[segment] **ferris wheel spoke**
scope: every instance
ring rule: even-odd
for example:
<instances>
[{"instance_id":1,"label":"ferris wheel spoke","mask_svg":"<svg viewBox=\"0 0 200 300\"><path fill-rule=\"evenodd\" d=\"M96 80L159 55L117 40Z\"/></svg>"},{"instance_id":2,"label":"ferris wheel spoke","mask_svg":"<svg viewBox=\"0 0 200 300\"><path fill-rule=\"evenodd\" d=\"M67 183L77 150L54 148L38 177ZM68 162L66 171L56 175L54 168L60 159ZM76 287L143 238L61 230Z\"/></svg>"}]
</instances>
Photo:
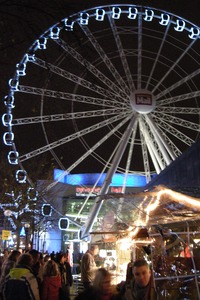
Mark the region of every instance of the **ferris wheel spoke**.
<instances>
[{"instance_id":1,"label":"ferris wheel spoke","mask_svg":"<svg viewBox=\"0 0 200 300\"><path fill-rule=\"evenodd\" d=\"M151 157L154 164L154 166L158 174L159 174L160 170L162 170L166 167L166 163L163 157L162 152L159 147L154 135L151 129L145 119L146 118L141 118L140 121L140 127L142 131L142 133L145 139L146 143L149 148Z\"/></svg>"},{"instance_id":2,"label":"ferris wheel spoke","mask_svg":"<svg viewBox=\"0 0 200 300\"><path fill-rule=\"evenodd\" d=\"M177 146L178 145L174 145L176 144L172 142L172 141L166 134L162 129L160 126L159 127L162 132L162 134L167 143L172 150L176 158L182 154L182 153Z\"/></svg>"},{"instance_id":3,"label":"ferris wheel spoke","mask_svg":"<svg viewBox=\"0 0 200 300\"><path fill-rule=\"evenodd\" d=\"M175 83L167 88L167 89L162 91L162 92L157 94L155 97L156 101L157 100L161 98L166 94L172 91L178 87L179 87L185 83L192 79L196 76L200 74L200 68L199 68L190 74L184 77L180 80ZM190 93L196 95L194 94L197 93L198 96L199 91L196 91L196 92ZM159 104L162 103L162 100L159 100ZM189 95L191 94L189 93L185 95ZM184 97L184 94L183 95Z\"/></svg>"},{"instance_id":4,"label":"ferris wheel spoke","mask_svg":"<svg viewBox=\"0 0 200 300\"><path fill-rule=\"evenodd\" d=\"M111 100L93 97L74 94L58 91L51 90L47 89L34 87L19 85L18 90L19 88L19 92L31 94L36 95L45 96L60 99L83 103L87 104L91 104L100 106L117 107L124 107L124 103L123 105L122 102L119 102L115 99Z\"/></svg>"},{"instance_id":5,"label":"ferris wheel spoke","mask_svg":"<svg viewBox=\"0 0 200 300\"><path fill-rule=\"evenodd\" d=\"M47 115L31 117L26 117L17 119L13 119L13 123L12 124L13 126L20 125L38 123L51 122L67 120L73 120L85 118L100 117L124 113L124 110L120 108L121 109L118 108L114 109L110 109L96 110L90 111L69 113L63 114Z\"/></svg>"},{"instance_id":6,"label":"ferris wheel spoke","mask_svg":"<svg viewBox=\"0 0 200 300\"><path fill-rule=\"evenodd\" d=\"M35 150L24 155L23 155L19 158L21 162L22 162L33 157L50 150L62 145L73 140L81 137L82 136L92 132L110 124L111 124L123 118L127 114L123 114L123 115L113 117L108 120L101 122L89 127L82 130L73 134L58 140L58 141L51 143Z\"/></svg>"},{"instance_id":7,"label":"ferris wheel spoke","mask_svg":"<svg viewBox=\"0 0 200 300\"><path fill-rule=\"evenodd\" d=\"M66 42L59 38L60 39L53 40L66 51L82 65L88 69L86 70L88 70L106 85L110 90L115 91L116 94L121 97L125 99L129 98L128 97L128 95L118 86L104 74L91 63L87 60L79 53L73 48L69 46Z\"/></svg>"},{"instance_id":8,"label":"ferris wheel spoke","mask_svg":"<svg viewBox=\"0 0 200 300\"><path fill-rule=\"evenodd\" d=\"M106 89L80 77L73 74L72 73L60 68L55 65L48 63L45 61L41 59L37 58L35 58L34 63L46 69L47 69L53 73L62 77L85 88L86 88L91 91L95 92L102 95L106 97L112 98L120 101L124 101L124 98L121 98L118 96L113 92L109 91Z\"/></svg>"},{"instance_id":9,"label":"ferris wheel spoke","mask_svg":"<svg viewBox=\"0 0 200 300\"><path fill-rule=\"evenodd\" d=\"M117 27L114 21L114 19L109 16L109 20L110 24L113 34L118 50L119 55L121 59L122 63L127 79L128 84L129 86L130 92L133 92L135 89L135 85L133 81L129 66L127 61L124 49L118 32Z\"/></svg>"},{"instance_id":10,"label":"ferris wheel spoke","mask_svg":"<svg viewBox=\"0 0 200 300\"><path fill-rule=\"evenodd\" d=\"M153 144L152 140L149 135L147 130L145 128L144 122L142 121L142 117L141 119L140 117L139 122L140 131L143 137L146 144L152 161L156 172L158 174L160 173L161 169L160 167L155 153L154 150L156 150Z\"/></svg>"},{"instance_id":11,"label":"ferris wheel spoke","mask_svg":"<svg viewBox=\"0 0 200 300\"><path fill-rule=\"evenodd\" d=\"M128 155L126 166L125 172L127 175L130 170L130 167L133 151L135 143L136 134L138 123L138 118L137 118L133 128L132 136L130 138L131 141L130 144Z\"/></svg>"},{"instance_id":12,"label":"ferris wheel spoke","mask_svg":"<svg viewBox=\"0 0 200 300\"><path fill-rule=\"evenodd\" d=\"M166 78L179 63L181 60L188 52L194 44L198 39L199 38L194 38L196 39L193 39L191 43L188 46L176 60L174 63L165 74L161 78L157 84L153 89L153 92L155 92Z\"/></svg>"},{"instance_id":13,"label":"ferris wheel spoke","mask_svg":"<svg viewBox=\"0 0 200 300\"><path fill-rule=\"evenodd\" d=\"M163 48L164 44L166 40L167 35L170 27L171 23L169 22L164 33L164 35L161 41L161 43L157 52L157 54L152 67L150 74L149 74L145 89L148 89L150 81L151 81L153 75L157 64L159 59L159 57L161 54L161 52Z\"/></svg>"},{"instance_id":14,"label":"ferris wheel spoke","mask_svg":"<svg viewBox=\"0 0 200 300\"><path fill-rule=\"evenodd\" d=\"M185 94L181 94L181 95L168 98L157 101L157 106L160 107L160 106L173 103L186 100L195 98L199 96L200 96L200 91L194 91L196 92L192 92Z\"/></svg>"},{"instance_id":15,"label":"ferris wheel spoke","mask_svg":"<svg viewBox=\"0 0 200 300\"><path fill-rule=\"evenodd\" d=\"M142 16L141 12L138 16L138 53L137 70L137 89L141 89L142 73Z\"/></svg>"},{"instance_id":16,"label":"ferris wheel spoke","mask_svg":"<svg viewBox=\"0 0 200 300\"><path fill-rule=\"evenodd\" d=\"M146 182L149 183L151 179L150 166L149 162L148 155L147 145L145 139L143 135L143 130L141 130L140 133L141 144L142 152L144 167L145 174L146 178ZM140 126L141 128L141 125Z\"/></svg>"},{"instance_id":17,"label":"ferris wheel spoke","mask_svg":"<svg viewBox=\"0 0 200 300\"><path fill-rule=\"evenodd\" d=\"M81 28L88 38L93 46L96 50L99 55L102 59L106 66L110 71L110 72L114 77L116 81L121 87L126 94L129 95L129 89L121 76L107 55L104 50L98 42L90 30L87 26L81 26Z\"/></svg>"},{"instance_id":18,"label":"ferris wheel spoke","mask_svg":"<svg viewBox=\"0 0 200 300\"><path fill-rule=\"evenodd\" d=\"M176 157L169 145L168 145L166 141L163 137L162 132L154 121L152 117L150 115L146 115L145 117L146 121L151 129L158 144L161 150L163 156L167 165L168 165L171 163L171 159L173 159L173 161Z\"/></svg>"},{"instance_id":19,"label":"ferris wheel spoke","mask_svg":"<svg viewBox=\"0 0 200 300\"><path fill-rule=\"evenodd\" d=\"M68 174L74 169L83 161L89 156L92 154L90 153L94 153L97 148L98 148L116 132L130 120L131 116L132 115L129 115L121 121L110 131L101 139L94 145L90 148L89 148L85 154L84 154L76 161L66 170L61 174L57 180L52 183L45 188L45 191L47 191L54 187L60 180L64 178L64 176ZM104 163L108 163L108 160L107 162Z\"/></svg>"},{"instance_id":20,"label":"ferris wheel spoke","mask_svg":"<svg viewBox=\"0 0 200 300\"><path fill-rule=\"evenodd\" d=\"M172 126L168 123L164 121L160 118L155 115L152 117L156 119L156 121L157 125L161 128L168 132L175 137L186 144L186 145L191 146L194 142L195 141L183 133L179 130Z\"/></svg>"},{"instance_id":21,"label":"ferris wheel spoke","mask_svg":"<svg viewBox=\"0 0 200 300\"><path fill-rule=\"evenodd\" d=\"M199 131L200 131L200 125L187 120L172 116L172 115L163 114L159 114L159 116L161 119L170 123L178 125L192 130ZM155 115L158 117L158 114L155 112L152 114Z\"/></svg>"},{"instance_id":22,"label":"ferris wheel spoke","mask_svg":"<svg viewBox=\"0 0 200 300\"><path fill-rule=\"evenodd\" d=\"M158 113L169 114L173 113L174 115L174 113L179 114L184 114L186 115L188 114L197 115L195 114L199 115L200 113L200 108L186 107L170 107L158 106L157 108L156 106L155 112Z\"/></svg>"}]
</instances>

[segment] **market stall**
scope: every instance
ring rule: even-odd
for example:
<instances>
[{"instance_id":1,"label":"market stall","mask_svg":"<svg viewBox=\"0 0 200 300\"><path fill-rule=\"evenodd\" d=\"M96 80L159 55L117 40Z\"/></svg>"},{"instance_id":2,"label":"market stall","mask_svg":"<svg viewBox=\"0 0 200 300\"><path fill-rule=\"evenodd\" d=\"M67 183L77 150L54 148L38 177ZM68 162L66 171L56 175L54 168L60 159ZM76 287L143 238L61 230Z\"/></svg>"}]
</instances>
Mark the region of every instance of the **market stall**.
<instances>
[{"instance_id":1,"label":"market stall","mask_svg":"<svg viewBox=\"0 0 200 300\"><path fill-rule=\"evenodd\" d=\"M112 271L116 276L116 281L124 279L128 263L138 258L145 258L150 262L153 272L154 285L158 293L160 299L200 299L199 283L200 275L200 199L167 188L163 186L159 186L150 191L135 194L119 195L107 195L105 200L106 212L98 231L92 233L92 240L99 243L106 253L106 248L115 249L115 260L116 268ZM104 261L108 261L107 254Z\"/></svg>"}]
</instances>

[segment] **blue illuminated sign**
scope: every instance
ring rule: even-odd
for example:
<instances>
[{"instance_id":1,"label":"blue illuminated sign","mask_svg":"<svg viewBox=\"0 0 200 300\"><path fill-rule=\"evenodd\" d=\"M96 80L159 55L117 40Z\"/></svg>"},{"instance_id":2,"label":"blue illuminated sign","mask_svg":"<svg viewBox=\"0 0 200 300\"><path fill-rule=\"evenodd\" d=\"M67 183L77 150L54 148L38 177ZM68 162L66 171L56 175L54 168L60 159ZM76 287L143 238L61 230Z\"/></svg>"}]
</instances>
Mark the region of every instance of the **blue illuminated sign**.
<instances>
[{"instance_id":1,"label":"blue illuminated sign","mask_svg":"<svg viewBox=\"0 0 200 300\"><path fill-rule=\"evenodd\" d=\"M72 185L89 185L87 186L93 185L97 182L98 182L97 186L102 186L106 176L106 173L101 174L99 173L92 173L72 174L64 174L64 171L59 169L54 169L54 180L55 180L62 183ZM142 175L132 174L128 174L126 178L126 187L144 187L146 184L146 177ZM123 185L125 178L125 174L117 173L113 176L110 186L123 186Z\"/></svg>"}]
</instances>

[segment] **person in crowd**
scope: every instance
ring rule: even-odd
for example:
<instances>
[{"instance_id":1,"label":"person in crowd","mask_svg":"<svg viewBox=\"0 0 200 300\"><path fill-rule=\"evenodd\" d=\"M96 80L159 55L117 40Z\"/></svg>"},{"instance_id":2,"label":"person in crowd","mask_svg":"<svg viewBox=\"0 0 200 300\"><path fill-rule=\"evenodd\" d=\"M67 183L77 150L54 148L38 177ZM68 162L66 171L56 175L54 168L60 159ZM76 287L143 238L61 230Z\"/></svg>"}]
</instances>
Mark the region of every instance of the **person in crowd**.
<instances>
[{"instance_id":1,"label":"person in crowd","mask_svg":"<svg viewBox=\"0 0 200 300\"><path fill-rule=\"evenodd\" d=\"M75 299L76 300L119 300L121 299L121 295L117 293L116 287L115 286L111 284L112 276L112 275L109 271L104 268L100 268L95 271L95 276L93 281L93 285L92 285L79 294Z\"/></svg>"},{"instance_id":2,"label":"person in crowd","mask_svg":"<svg viewBox=\"0 0 200 300\"><path fill-rule=\"evenodd\" d=\"M33 259L31 255L29 253L25 253L20 255L17 261L16 267L12 268L6 278L2 288L3 299L8 300L40 300L39 289L37 280L31 269L33 263Z\"/></svg>"},{"instance_id":3,"label":"person in crowd","mask_svg":"<svg viewBox=\"0 0 200 300\"><path fill-rule=\"evenodd\" d=\"M33 260L32 270L35 276L38 277L39 272L40 268L40 253L39 251L35 249L32 249L27 252L32 256Z\"/></svg>"},{"instance_id":4,"label":"person in crowd","mask_svg":"<svg viewBox=\"0 0 200 300\"><path fill-rule=\"evenodd\" d=\"M125 300L152 300L156 299L156 295L153 284L152 283L152 273L149 265L147 261L143 259L139 259L135 261L134 260L132 267L132 271L133 277L131 280L130 277L127 283L126 282L125 290L123 298Z\"/></svg>"},{"instance_id":5,"label":"person in crowd","mask_svg":"<svg viewBox=\"0 0 200 300\"><path fill-rule=\"evenodd\" d=\"M40 263L40 259L41 255L39 251L35 249L32 249L27 252L28 253L32 256L33 259L33 263L31 267L32 271L36 278L38 283L40 293L41 293L42 283L42 271L41 269L42 267Z\"/></svg>"},{"instance_id":6,"label":"person in crowd","mask_svg":"<svg viewBox=\"0 0 200 300\"><path fill-rule=\"evenodd\" d=\"M99 249L98 245L91 245L90 249L82 256L81 263L81 280L85 289L89 288L92 284L94 277L96 269L97 269L94 257L99 253Z\"/></svg>"},{"instance_id":7,"label":"person in crowd","mask_svg":"<svg viewBox=\"0 0 200 300\"><path fill-rule=\"evenodd\" d=\"M56 260L56 256L54 251L53 250L50 254L51 260L55 260L54 261Z\"/></svg>"},{"instance_id":8,"label":"person in crowd","mask_svg":"<svg viewBox=\"0 0 200 300\"><path fill-rule=\"evenodd\" d=\"M8 249L4 249L3 254L3 260L6 260L9 255L9 253Z\"/></svg>"},{"instance_id":9,"label":"person in crowd","mask_svg":"<svg viewBox=\"0 0 200 300\"><path fill-rule=\"evenodd\" d=\"M0 286L2 286L3 282L4 282L5 278L13 267L15 267L18 257L21 255L21 252L17 250L12 250L14 251L10 252L8 256L4 261L2 265L1 272L0 282Z\"/></svg>"},{"instance_id":10,"label":"person in crowd","mask_svg":"<svg viewBox=\"0 0 200 300\"><path fill-rule=\"evenodd\" d=\"M67 253L67 260L69 263L72 269L73 267L73 258L72 247L70 243L67 248L66 255Z\"/></svg>"},{"instance_id":11,"label":"person in crowd","mask_svg":"<svg viewBox=\"0 0 200 300\"><path fill-rule=\"evenodd\" d=\"M48 254L47 253L44 257L44 263L50 260L51 260L51 256Z\"/></svg>"},{"instance_id":12,"label":"person in crowd","mask_svg":"<svg viewBox=\"0 0 200 300\"><path fill-rule=\"evenodd\" d=\"M59 270L58 265L55 261L51 260L49 260L45 262L43 270L43 280L42 287L41 300L59 300L59 290L61 287L61 276Z\"/></svg>"},{"instance_id":13,"label":"person in crowd","mask_svg":"<svg viewBox=\"0 0 200 300\"><path fill-rule=\"evenodd\" d=\"M72 287L73 280L71 268L68 262L67 263L67 258L66 253L57 253L56 257L56 261L58 265L59 270L61 275L61 281L62 285L61 294L63 291L63 297L65 293L67 298L68 296L69 298L70 290L71 285Z\"/></svg>"},{"instance_id":14,"label":"person in crowd","mask_svg":"<svg viewBox=\"0 0 200 300\"><path fill-rule=\"evenodd\" d=\"M43 273L44 261L44 257L42 253L40 251L39 266L38 277L40 282L42 283L43 279Z\"/></svg>"}]
</instances>

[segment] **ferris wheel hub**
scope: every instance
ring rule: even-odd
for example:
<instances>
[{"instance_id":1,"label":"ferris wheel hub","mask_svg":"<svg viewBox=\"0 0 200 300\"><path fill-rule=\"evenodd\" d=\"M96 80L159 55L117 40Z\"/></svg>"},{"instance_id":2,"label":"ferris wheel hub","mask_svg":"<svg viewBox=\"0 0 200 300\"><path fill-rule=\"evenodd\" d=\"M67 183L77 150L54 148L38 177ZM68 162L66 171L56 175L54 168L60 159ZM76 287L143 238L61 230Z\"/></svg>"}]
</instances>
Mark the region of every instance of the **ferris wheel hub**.
<instances>
[{"instance_id":1,"label":"ferris wheel hub","mask_svg":"<svg viewBox=\"0 0 200 300\"><path fill-rule=\"evenodd\" d=\"M130 96L130 103L133 110L139 113L143 114L147 114L151 112L155 109L155 99L153 95L150 91L143 89L136 89Z\"/></svg>"}]
</instances>

